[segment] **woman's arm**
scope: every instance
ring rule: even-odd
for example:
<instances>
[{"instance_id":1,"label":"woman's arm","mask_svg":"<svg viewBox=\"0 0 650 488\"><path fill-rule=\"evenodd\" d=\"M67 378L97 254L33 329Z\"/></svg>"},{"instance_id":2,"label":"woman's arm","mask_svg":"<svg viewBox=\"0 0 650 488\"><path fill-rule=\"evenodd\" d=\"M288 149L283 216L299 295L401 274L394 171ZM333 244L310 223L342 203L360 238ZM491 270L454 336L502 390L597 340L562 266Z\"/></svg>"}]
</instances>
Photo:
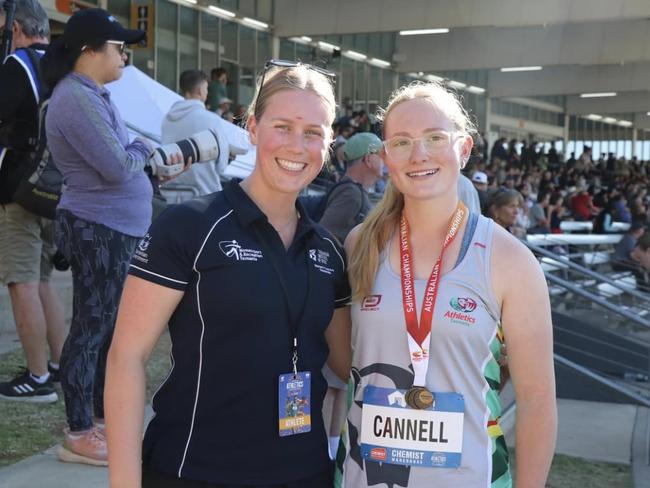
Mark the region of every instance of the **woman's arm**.
<instances>
[{"instance_id":1,"label":"woman's arm","mask_svg":"<svg viewBox=\"0 0 650 488\"><path fill-rule=\"evenodd\" d=\"M142 171L147 163L152 147L145 141L138 139L125 146L120 139L114 119L120 117L115 107L97 93L91 92L85 87L74 83L62 93L58 94L55 107L66 107L65 113L51 120L49 116L53 111L48 112L47 121L48 127L55 126L57 130L84 160L106 180L115 183L129 180Z\"/></svg>"},{"instance_id":2,"label":"woman's arm","mask_svg":"<svg viewBox=\"0 0 650 488\"><path fill-rule=\"evenodd\" d=\"M120 304L116 327L108 357L105 391L106 422L108 446L110 487L119 488L141 487L141 449L145 400L145 366L150 354L158 340L173 312L183 296L183 292L155 284L134 276L129 276L126 281Z\"/></svg>"},{"instance_id":3,"label":"woman's arm","mask_svg":"<svg viewBox=\"0 0 650 488\"><path fill-rule=\"evenodd\" d=\"M539 264L530 251L501 229L495 226L495 230L491 262L492 276L495 292L502 305L502 324L508 351L508 362L516 398L516 426L517 488L536 488L544 486L553 456L557 429L557 415L555 397L555 386L551 313L547 285Z\"/></svg>"}]
</instances>

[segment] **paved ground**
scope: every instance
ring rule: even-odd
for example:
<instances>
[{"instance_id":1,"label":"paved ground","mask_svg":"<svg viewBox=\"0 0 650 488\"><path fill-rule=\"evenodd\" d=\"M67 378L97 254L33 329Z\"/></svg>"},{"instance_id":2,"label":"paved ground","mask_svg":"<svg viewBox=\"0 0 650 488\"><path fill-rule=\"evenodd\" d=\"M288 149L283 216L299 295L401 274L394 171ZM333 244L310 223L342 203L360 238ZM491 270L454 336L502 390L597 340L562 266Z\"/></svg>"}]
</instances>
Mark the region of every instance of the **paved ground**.
<instances>
[{"instance_id":1,"label":"paved ground","mask_svg":"<svg viewBox=\"0 0 650 488\"><path fill-rule=\"evenodd\" d=\"M631 455L632 431L637 408L635 406L576 401L560 399L558 403L559 419L559 433L556 453L598 461L630 465ZM56 457L56 448L52 448L42 453L10 466L0 469L0 486L4 488L83 488L106 487L108 482L107 469L59 462ZM505 419L504 426L513 424L514 412ZM511 429L507 436L512 441L514 434Z\"/></svg>"}]
</instances>

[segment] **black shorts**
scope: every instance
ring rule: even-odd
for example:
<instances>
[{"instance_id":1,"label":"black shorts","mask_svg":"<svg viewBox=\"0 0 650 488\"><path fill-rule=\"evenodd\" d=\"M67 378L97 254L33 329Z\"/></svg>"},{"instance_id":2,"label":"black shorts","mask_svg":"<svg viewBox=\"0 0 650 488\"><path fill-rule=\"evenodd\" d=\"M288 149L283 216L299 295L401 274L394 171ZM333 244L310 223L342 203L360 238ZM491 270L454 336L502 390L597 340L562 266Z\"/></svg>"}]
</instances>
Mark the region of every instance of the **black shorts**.
<instances>
[{"instance_id":1,"label":"black shorts","mask_svg":"<svg viewBox=\"0 0 650 488\"><path fill-rule=\"evenodd\" d=\"M142 471L142 488L332 488L333 484L333 468L325 472L315 476L300 480L287 483L266 485L253 485L211 484L178 478L154 471L143 466Z\"/></svg>"}]
</instances>

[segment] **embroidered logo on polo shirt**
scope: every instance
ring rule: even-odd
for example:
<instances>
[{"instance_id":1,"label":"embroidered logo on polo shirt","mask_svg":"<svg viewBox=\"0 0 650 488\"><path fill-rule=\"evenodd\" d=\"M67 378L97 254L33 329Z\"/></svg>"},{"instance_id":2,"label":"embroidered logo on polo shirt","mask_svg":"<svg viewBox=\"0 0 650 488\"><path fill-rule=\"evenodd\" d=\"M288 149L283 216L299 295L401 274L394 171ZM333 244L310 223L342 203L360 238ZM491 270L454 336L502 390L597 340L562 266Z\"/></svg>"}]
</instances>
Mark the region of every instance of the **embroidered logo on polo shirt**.
<instances>
[{"instance_id":1,"label":"embroidered logo on polo shirt","mask_svg":"<svg viewBox=\"0 0 650 488\"><path fill-rule=\"evenodd\" d=\"M308 252L309 257L314 263L315 268L324 273L329 275L333 274L335 270L327 266L329 262L330 253L326 252L319 249L309 249Z\"/></svg>"},{"instance_id":2,"label":"embroidered logo on polo shirt","mask_svg":"<svg viewBox=\"0 0 650 488\"><path fill-rule=\"evenodd\" d=\"M219 241L219 247L223 254L229 258L232 258L238 261L257 261L263 257L262 251L259 250L243 248L236 240Z\"/></svg>"},{"instance_id":3,"label":"embroidered logo on polo shirt","mask_svg":"<svg viewBox=\"0 0 650 488\"><path fill-rule=\"evenodd\" d=\"M452 323L464 325L472 325L477 321L474 317L470 315L477 308L477 304L474 299L466 297L459 297L450 299L450 306L455 310L453 311L449 310L445 312L444 317L450 319Z\"/></svg>"},{"instance_id":4,"label":"embroidered logo on polo shirt","mask_svg":"<svg viewBox=\"0 0 650 488\"><path fill-rule=\"evenodd\" d=\"M143 252L146 252L148 248L150 243L151 237L149 233L147 233L142 239L138 245L138 249Z\"/></svg>"},{"instance_id":5,"label":"embroidered logo on polo shirt","mask_svg":"<svg viewBox=\"0 0 650 488\"><path fill-rule=\"evenodd\" d=\"M146 264L148 263L148 255L147 251L150 244L151 238L150 234L148 232L141 240L134 252L134 259L135 259Z\"/></svg>"},{"instance_id":6,"label":"embroidered logo on polo shirt","mask_svg":"<svg viewBox=\"0 0 650 488\"><path fill-rule=\"evenodd\" d=\"M361 311L375 311L379 310L379 305L381 301L382 295L369 295L364 298L361 305Z\"/></svg>"}]
</instances>

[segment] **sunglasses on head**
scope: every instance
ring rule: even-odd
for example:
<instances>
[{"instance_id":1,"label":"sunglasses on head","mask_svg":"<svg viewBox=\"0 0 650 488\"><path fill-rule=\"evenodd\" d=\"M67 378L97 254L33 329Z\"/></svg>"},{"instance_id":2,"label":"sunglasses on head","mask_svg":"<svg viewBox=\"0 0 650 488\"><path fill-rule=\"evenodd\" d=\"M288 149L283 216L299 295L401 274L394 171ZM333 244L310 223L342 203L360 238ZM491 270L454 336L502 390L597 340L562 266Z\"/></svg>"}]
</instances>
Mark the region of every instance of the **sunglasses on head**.
<instances>
[{"instance_id":1,"label":"sunglasses on head","mask_svg":"<svg viewBox=\"0 0 650 488\"><path fill-rule=\"evenodd\" d=\"M266 62L263 69L255 104L253 114L257 114L260 95L263 88L266 74L272 67L285 68L292 68L301 66L314 71L327 77L333 80L336 78L336 73L320 67L304 63L292 61L271 59Z\"/></svg>"}]
</instances>

